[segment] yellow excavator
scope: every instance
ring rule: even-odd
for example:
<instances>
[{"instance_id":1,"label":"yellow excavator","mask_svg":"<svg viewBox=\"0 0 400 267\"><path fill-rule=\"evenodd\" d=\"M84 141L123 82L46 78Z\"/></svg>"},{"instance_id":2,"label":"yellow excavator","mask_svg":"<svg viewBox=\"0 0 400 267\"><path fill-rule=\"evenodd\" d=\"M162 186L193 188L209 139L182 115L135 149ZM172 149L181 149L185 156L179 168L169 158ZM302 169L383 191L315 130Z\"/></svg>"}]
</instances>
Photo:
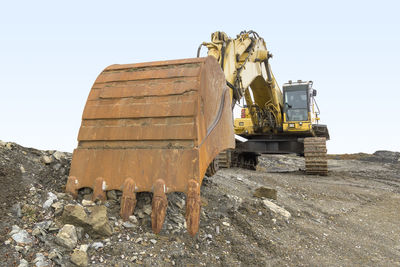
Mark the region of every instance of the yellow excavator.
<instances>
[{"instance_id":1,"label":"yellow excavator","mask_svg":"<svg viewBox=\"0 0 400 267\"><path fill-rule=\"evenodd\" d=\"M208 57L178 60L109 66L98 76L89 94L82 116L82 122L78 136L78 147L74 150L66 190L75 197L84 187L93 189L92 199L104 201L108 190L122 190L120 216L126 221L133 212L136 204L136 192L153 192L151 220L153 232L159 233L162 228L168 203L166 194L173 192L184 192L186 196L186 220L188 232L193 236L198 232L200 213L200 186L205 175L212 175L217 171L221 153L237 156L238 161L247 162L258 153L265 153L256 146L272 146L265 139L274 139L280 148L274 152L281 153L288 139L291 145L298 146L296 152L303 153L311 165L311 172L318 173L326 169L326 159L325 136L315 141L323 130L315 126L312 116L313 98L315 94L308 83L291 83L283 97L272 74L268 61L271 55L266 48L264 40L254 31L240 33L236 39L231 39L223 32L213 32L211 42L202 44L197 53L205 45L208 49ZM244 97L248 106L244 110L244 117L233 122L232 108ZM238 138L248 137L247 141L235 144L235 131ZM307 103L307 120L304 114L304 107L296 101ZM307 146L307 139L312 139L311 146ZM306 102L303 98L302 92L306 92Z\"/></svg>"},{"instance_id":2,"label":"yellow excavator","mask_svg":"<svg viewBox=\"0 0 400 267\"><path fill-rule=\"evenodd\" d=\"M232 39L222 32L217 32L212 35L212 42L200 45L208 47L208 55L217 58L224 72L233 100L232 104L242 102L241 117L234 120L234 126L235 134L241 136L236 141L236 148L222 152L218 157L218 165L225 168L234 166L244 168L255 169L258 162L258 155L263 154L275 154L294 153L305 156L306 172L312 174L327 175L326 142L329 138L329 133L326 125L319 124L319 109L315 99L317 91L313 87L313 81L304 81L290 82L283 84L283 94L275 79L268 61L272 56L267 49L264 40L254 31L240 33L236 39Z\"/></svg>"}]
</instances>

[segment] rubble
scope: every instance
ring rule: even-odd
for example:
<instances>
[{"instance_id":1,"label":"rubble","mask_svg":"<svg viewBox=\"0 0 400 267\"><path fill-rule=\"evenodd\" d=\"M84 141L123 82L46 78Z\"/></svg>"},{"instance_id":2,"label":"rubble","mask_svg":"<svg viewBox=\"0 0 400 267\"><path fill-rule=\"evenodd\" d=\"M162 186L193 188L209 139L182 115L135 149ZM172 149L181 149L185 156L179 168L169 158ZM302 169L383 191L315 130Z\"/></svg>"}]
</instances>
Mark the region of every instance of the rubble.
<instances>
[{"instance_id":1,"label":"rubble","mask_svg":"<svg viewBox=\"0 0 400 267\"><path fill-rule=\"evenodd\" d=\"M2 266L123 266L140 265L151 266L224 265L229 266L336 265L360 265L381 264L389 266L399 265L398 258L392 256L399 252L399 244L392 238L398 231L398 214L395 209L399 193L398 189L400 165L392 160L398 155L379 152L359 160L346 161L340 158L330 160L331 171L328 177L308 176L298 169L303 165L302 158L289 155L262 156L260 162L260 168L256 171L237 169L223 169L211 178L206 177L201 188L201 216L199 233L193 239L187 232L185 225L185 195L181 193L169 193L167 213L161 233L156 235L151 232L151 193L137 193L137 203L134 214L124 223L119 216L121 196L121 191L109 191L110 198L103 204L90 201L92 190L88 188L81 189L77 201L64 192L71 154L53 151L40 151L10 144L11 150L0 144L0 214L2 219L0 223L0 254L9 256L2 258ZM273 188L279 191L279 199L270 200L261 188ZM41 158L45 155L53 159L52 163L44 164ZM51 205L47 208L42 205L53 197ZM75 230L75 238L72 230L67 235L65 227ZM23 164L26 173L20 172Z\"/></svg>"}]
</instances>

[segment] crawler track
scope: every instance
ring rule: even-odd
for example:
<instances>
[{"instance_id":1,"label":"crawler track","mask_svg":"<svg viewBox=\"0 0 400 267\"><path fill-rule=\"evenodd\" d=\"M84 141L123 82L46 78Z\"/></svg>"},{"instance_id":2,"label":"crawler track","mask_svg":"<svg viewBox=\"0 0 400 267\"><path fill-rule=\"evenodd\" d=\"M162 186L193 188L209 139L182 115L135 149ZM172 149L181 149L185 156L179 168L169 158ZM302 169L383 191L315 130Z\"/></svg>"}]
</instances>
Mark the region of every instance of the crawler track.
<instances>
[{"instance_id":1,"label":"crawler track","mask_svg":"<svg viewBox=\"0 0 400 267\"><path fill-rule=\"evenodd\" d=\"M218 163L220 168L224 168L237 167L245 169L256 170L256 167L258 163L258 158L259 154L251 152L238 152L234 150L229 149L222 152L217 156Z\"/></svg>"},{"instance_id":2,"label":"crawler track","mask_svg":"<svg viewBox=\"0 0 400 267\"><path fill-rule=\"evenodd\" d=\"M309 137L304 139L304 149L305 163L306 173L308 174L321 175L326 176L328 173L327 159L326 138L324 137Z\"/></svg>"}]
</instances>

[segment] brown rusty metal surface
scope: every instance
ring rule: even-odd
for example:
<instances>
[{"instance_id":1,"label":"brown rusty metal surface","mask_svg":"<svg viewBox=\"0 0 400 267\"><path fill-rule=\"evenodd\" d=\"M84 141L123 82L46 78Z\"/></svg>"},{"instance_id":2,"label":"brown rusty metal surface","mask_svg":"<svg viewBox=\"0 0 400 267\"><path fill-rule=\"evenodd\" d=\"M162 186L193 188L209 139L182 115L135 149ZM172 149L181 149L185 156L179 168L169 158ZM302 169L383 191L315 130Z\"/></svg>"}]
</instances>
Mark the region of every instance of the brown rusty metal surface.
<instances>
[{"instance_id":1,"label":"brown rusty metal surface","mask_svg":"<svg viewBox=\"0 0 400 267\"><path fill-rule=\"evenodd\" d=\"M155 188L160 189L160 180L163 184L163 193L157 193L157 202L153 209L159 210L153 225L155 232L161 229L164 213L164 194L177 191L188 193L190 180L200 185L209 164L222 150L234 147L234 138L231 105L224 75L216 60L211 57L190 59L110 66L99 75L91 90L83 113L81 126L78 137L78 146L74 151L66 190L76 196L78 189L86 187L94 189L93 198L104 199L106 190L122 190L121 216L125 219L132 213L136 202L135 193L145 191L154 192ZM198 229L198 222L192 227Z\"/></svg>"}]
</instances>

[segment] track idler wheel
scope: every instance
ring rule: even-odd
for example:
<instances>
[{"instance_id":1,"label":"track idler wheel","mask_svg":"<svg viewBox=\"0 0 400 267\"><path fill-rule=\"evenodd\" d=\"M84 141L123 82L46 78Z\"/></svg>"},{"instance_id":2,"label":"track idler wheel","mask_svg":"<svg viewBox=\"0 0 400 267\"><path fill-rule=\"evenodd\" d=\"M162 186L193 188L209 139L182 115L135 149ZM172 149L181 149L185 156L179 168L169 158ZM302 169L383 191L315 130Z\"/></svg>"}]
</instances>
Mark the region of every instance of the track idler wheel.
<instances>
[{"instance_id":1,"label":"track idler wheel","mask_svg":"<svg viewBox=\"0 0 400 267\"><path fill-rule=\"evenodd\" d=\"M133 179L131 178L127 178L124 183L122 196L121 200L121 204L120 215L124 221L127 221L131 215L132 215L135 208L137 202L136 197L135 189L136 185Z\"/></svg>"},{"instance_id":2,"label":"track idler wheel","mask_svg":"<svg viewBox=\"0 0 400 267\"><path fill-rule=\"evenodd\" d=\"M193 236L197 233L199 228L200 212L201 206L200 191L200 187L199 183L192 179L188 181L188 189L186 201L186 214L185 216L187 225L187 229L190 235Z\"/></svg>"},{"instance_id":3,"label":"track idler wheel","mask_svg":"<svg viewBox=\"0 0 400 267\"><path fill-rule=\"evenodd\" d=\"M218 159L214 159L210 164L207 169L206 172L206 176L210 177L214 175L219 169L219 163Z\"/></svg>"},{"instance_id":4,"label":"track idler wheel","mask_svg":"<svg viewBox=\"0 0 400 267\"><path fill-rule=\"evenodd\" d=\"M164 180L160 179L159 179L155 181L153 193L152 208L151 218L152 224L152 229L154 233L158 234L161 230L165 218L167 206L168 204L167 197L165 193L166 192L166 188Z\"/></svg>"}]
</instances>

